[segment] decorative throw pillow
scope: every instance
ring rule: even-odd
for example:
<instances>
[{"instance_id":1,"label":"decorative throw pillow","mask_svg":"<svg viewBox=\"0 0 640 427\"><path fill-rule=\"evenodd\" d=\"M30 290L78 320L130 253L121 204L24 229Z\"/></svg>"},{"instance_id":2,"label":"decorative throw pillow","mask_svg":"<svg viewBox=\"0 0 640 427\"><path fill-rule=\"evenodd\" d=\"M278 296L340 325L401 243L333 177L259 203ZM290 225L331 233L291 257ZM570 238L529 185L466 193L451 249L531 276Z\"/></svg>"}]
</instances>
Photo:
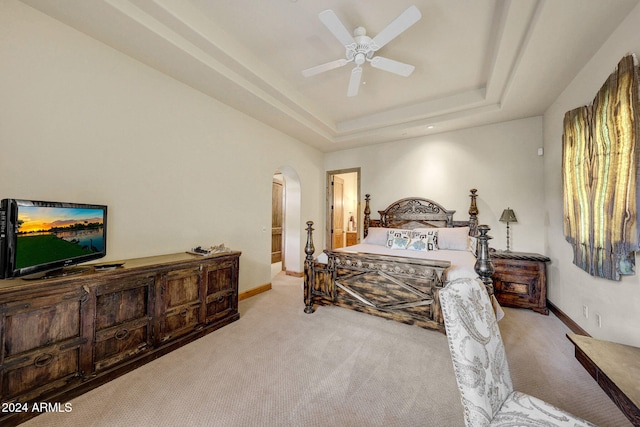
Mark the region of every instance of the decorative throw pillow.
<instances>
[{"instance_id":1,"label":"decorative throw pillow","mask_svg":"<svg viewBox=\"0 0 640 427\"><path fill-rule=\"evenodd\" d=\"M386 247L393 249L406 249L409 242L411 238L411 230L392 229L388 230Z\"/></svg>"},{"instance_id":2,"label":"decorative throw pillow","mask_svg":"<svg viewBox=\"0 0 640 427\"><path fill-rule=\"evenodd\" d=\"M442 250L444 249L451 250L468 250L468 245L469 227L451 227L447 228L436 228L432 229L428 228L419 228L414 231L423 231L438 230L438 248Z\"/></svg>"},{"instance_id":3,"label":"decorative throw pillow","mask_svg":"<svg viewBox=\"0 0 640 427\"><path fill-rule=\"evenodd\" d=\"M411 240L408 245L407 249L411 250L422 251L431 251L438 250L438 230L431 230L413 231L411 236Z\"/></svg>"}]
</instances>

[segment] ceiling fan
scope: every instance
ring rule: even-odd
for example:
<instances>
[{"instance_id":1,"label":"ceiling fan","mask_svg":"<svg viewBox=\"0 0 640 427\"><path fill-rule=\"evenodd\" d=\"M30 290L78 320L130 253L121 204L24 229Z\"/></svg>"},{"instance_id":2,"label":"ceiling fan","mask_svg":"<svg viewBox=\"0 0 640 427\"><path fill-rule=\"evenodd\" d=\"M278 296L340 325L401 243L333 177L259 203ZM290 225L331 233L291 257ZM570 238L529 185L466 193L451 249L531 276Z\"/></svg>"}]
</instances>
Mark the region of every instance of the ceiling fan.
<instances>
[{"instance_id":1,"label":"ceiling fan","mask_svg":"<svg viewBox=\"0 0 640 427\"><path fill-rule=\"evenodd\" d=\"M411 6L401 14L373 38L367 37L365 28L357 27L354 31L352 36L332 10L325 10L319 14L319 19L346 48L346 57L307 69L302 72L306 78L327 71L344 66L349 63L357 65L352 69L348 87L347 96L354 96L358 94L362 73L362 65L368 61L372 67L406 77L414 71L414 66L380 56L374 56L374 53L406 30L421 18L421 14L416 6Z\"/></svg>"}]
</instances>

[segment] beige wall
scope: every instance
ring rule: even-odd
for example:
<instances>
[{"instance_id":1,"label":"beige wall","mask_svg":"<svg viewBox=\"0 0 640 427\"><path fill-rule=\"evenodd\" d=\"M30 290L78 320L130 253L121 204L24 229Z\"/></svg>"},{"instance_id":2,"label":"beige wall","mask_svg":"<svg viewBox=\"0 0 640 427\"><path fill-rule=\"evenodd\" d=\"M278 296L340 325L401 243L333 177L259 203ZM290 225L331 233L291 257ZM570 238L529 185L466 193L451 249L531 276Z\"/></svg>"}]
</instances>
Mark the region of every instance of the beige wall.
<instances>
[{"instance_id":1,"label":"beige wall","mask_svg":"<svg viewBox=\"0 0 640 427\"><path fill-rule=\"evenodd\" d=\"M271 183L274 171L283 169L298 181L300 199L297 224L288 224L288 238L298 240L287 246L300 255L287 264L290 270L302 272L302 255L298 249L304 246L304 220L322 218L324 175L322 153L266 126L18 2L3 0L0 4L0 143L0 196L107 204L109 208L108 259L119 259L184 251L197 245L224 244L243 253L241 258L240 291L247 290L270 282Z\"/></svg>"},{"instance_id":2,"label":"beige wall","mask_svg":"<svg viewBox=\"0 0 640 427\"><path fill-rule=\"evenodd\" d=\"M325 156L325 169L333 170L361 167L361 197L370 192L372 216L377 219L377 212L400 198L416 196L428 198L440 203L446 208L456 210L455 219L468 220L469 198L469 189L478 188L479 221L492 227L490 234L495 238L490 243L493 248L506 249L506 225L498 221L503 209L511 207L517 215L518 223L511 225L511 249L519 251L544 252L543 215L543 157L538 156L538 148L542 146L542 117L529 118L392 143L330 153Z\"/></svg>"},{"instance_id":3,"label":"beige wall","mask_svg":"<svg viewBox=\"0 0 640 427\"><path fill-rule=\"evenodd\" d=\"M565 112L591 103L595 95L621 58L629 53L640 54L640 7L638 5L547 111L544 116L545 169L545 219L547 234L548 253L552 259L550 272L549 299L590 334L595 337L640 347L640 275L624 277L620 282L595 278L574 265L571 246L566 242L563 233L563 220L561 163L562 147L562 123ZM585 318L582 313L583 304L589 306L589 317ZM595 313L601 314L602 326L597 326ZM636 272L640 266L640 259L636 256Z\"/></svg>"}]
</instances>

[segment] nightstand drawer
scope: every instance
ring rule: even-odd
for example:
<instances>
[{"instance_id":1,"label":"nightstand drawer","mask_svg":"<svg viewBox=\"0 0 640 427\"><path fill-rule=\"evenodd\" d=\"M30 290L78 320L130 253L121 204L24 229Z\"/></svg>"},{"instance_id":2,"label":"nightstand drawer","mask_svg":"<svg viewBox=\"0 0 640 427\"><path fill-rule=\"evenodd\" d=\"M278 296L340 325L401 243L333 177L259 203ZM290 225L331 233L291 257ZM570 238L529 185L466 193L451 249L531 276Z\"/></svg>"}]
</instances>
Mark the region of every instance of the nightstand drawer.
<instances>
[{"instance_id":1,"label":"nightstand drawer","mask_svg":"<svg viewBox=\"0 0 640 427\"><path fill-rule=\"evenodd\" d=\"M514 278L505 277L501 280L497 280L494 284L494 289L502 294L511 294L519 296L523 296L528 298L531 294L532 286L536 284L532 282L524 283L520 283L513 279ZM502 295L503 297L507 297L507 295Z\"/></svg>"}]
</instances>

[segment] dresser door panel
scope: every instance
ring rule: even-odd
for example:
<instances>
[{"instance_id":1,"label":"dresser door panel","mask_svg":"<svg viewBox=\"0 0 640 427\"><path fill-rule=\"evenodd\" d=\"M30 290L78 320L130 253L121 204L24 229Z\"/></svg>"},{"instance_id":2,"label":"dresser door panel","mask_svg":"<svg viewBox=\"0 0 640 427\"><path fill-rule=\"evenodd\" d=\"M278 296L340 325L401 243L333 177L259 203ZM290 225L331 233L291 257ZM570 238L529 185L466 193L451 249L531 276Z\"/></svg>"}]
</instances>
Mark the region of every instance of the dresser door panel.
<instances>
[{"instance_id":1,"label":"dresser door panel","mask_svg":"<svg viewBox=\"0 0 640 427\"><path fill-rule=\"evenodd\" d=\"M96 293L96 329L100 330L129 321L135 320L150 316L149 298L152 293L155 281L153 276L143 276L124 279L116 285L107 285L99 287Z\"/></svg>"},{"instance_id":2,"label":"dresser door panel","mask_svg":"<svg viewBox=\"0 0 640 427\"><path fill-rule=\"evenodd\" d=\"M203 327L202 316L203 292L202 269L198 267L163 273L161 278L162 312L160 318L160 341L163 342L174 339L199 329Z\"/></svg>"},{"instance_id":3,"label":"dresser door panel","mask_svg":"<svg viewBox=\"0 0 640 427\"><path fill-rule=\"evenodd\" d=\"M6 317L5 357L21 353L44 345L74 337L80 337L80 301L72 299L74 295L64 295L66 296L39 299L25 304L21 304L21 308L12 313L8 313ZM18 329L30 333L10 333ZM67 298L71 300L65 302Z\"/></svg>"},{"instance_id":4,"label":"dresser door panel","mask_svg":"<svg viewBox=\"0 0 640 427\"><path fill-rule=\"evenodd\" d=\"M161 341L166 341L177 338L181 336L200 329L203 325L199 322L200 316L200 311L202 304L198 302L190 305L182 306L167 311L163 316L162 327L162 334Z\"/></svg>"},{"instance_id":5,"label":"dresser door panel","mask_svg":"<svg viewBox=\"0 0 640 427\"><path fill-rule=\"evenodd\" d=\"M82 376L80 368L80 347L88 341L82 336L81 321L81 308L87 297L87 293L81 289L73 292L37 298L19 303L7 304L4 309L4 353L2 367L2 400L7 401L19 396L21 400L35 398L50 390L66 387L67 383Z\"/></svg>"},{"instance_id":6,"label":"dresser door panel","mask_svg":"<svg viewBox=\"0 0 640 427\"><path fill-rule=\"evenodd\" d=\"M155 283L154 276L134 276L111 284L98 287L96 294L96 308L94 361L96 370L104 369L152 348L152 336L151 332L152 314L152 297Z\"/></svg>"},{"instance_id":7,"label":"dresser door panel","mask_svg":"<svg viewBox=\"0 0 640 427\"><path fill-rule=\"evenodd\" d=\"M46 347L37 352L24 357L9 359L3 370L3 401L10 401L18 396L20 401L32 400L44 394L48 391L66 387L72 381L79 379L81 375L78 369L79 363L79 353L80 343L75 343L69 348L62 350L58 347Z\"/></svg>"},{"instance_id":8,"label":"dresser door panel","mask_svg":"<svg viewBox=\"0 0 640 427\"><path fill-rule=\"evenodd\" d=\"M104 369L152 348L151 339L150 319L143 318L136 321L127 322L119 325L96 332L94 353L95 355L95 369L98 370Z\"/></svg>"},{"instance_id":9,"label":"dresser door panel","mask_svg":"<svg viewBox=\"0 0 640 427\"><path fill-rule=\"evenodd\" d=\"M207 267L206 272L207 291L206 292L206 320L208 324L224 318L232 312L237 311L235 291L236 288L238 267L236 260L227 260Z\"/></svg>"},{"instance_id":10,"label":"dresser door panel","mask_svg":"<svg viewBox=\"0 0 640 427\"><path fill-rule=\"evenodd\" d=\"M192 303L200 300L201 296L201 291L200 287L201 279L201 272L200 268L193 268L189 269L179 270L163 274L162 287L162 295L165 309L169 309L186 304Z\"/></svg>"}]
</instances>

